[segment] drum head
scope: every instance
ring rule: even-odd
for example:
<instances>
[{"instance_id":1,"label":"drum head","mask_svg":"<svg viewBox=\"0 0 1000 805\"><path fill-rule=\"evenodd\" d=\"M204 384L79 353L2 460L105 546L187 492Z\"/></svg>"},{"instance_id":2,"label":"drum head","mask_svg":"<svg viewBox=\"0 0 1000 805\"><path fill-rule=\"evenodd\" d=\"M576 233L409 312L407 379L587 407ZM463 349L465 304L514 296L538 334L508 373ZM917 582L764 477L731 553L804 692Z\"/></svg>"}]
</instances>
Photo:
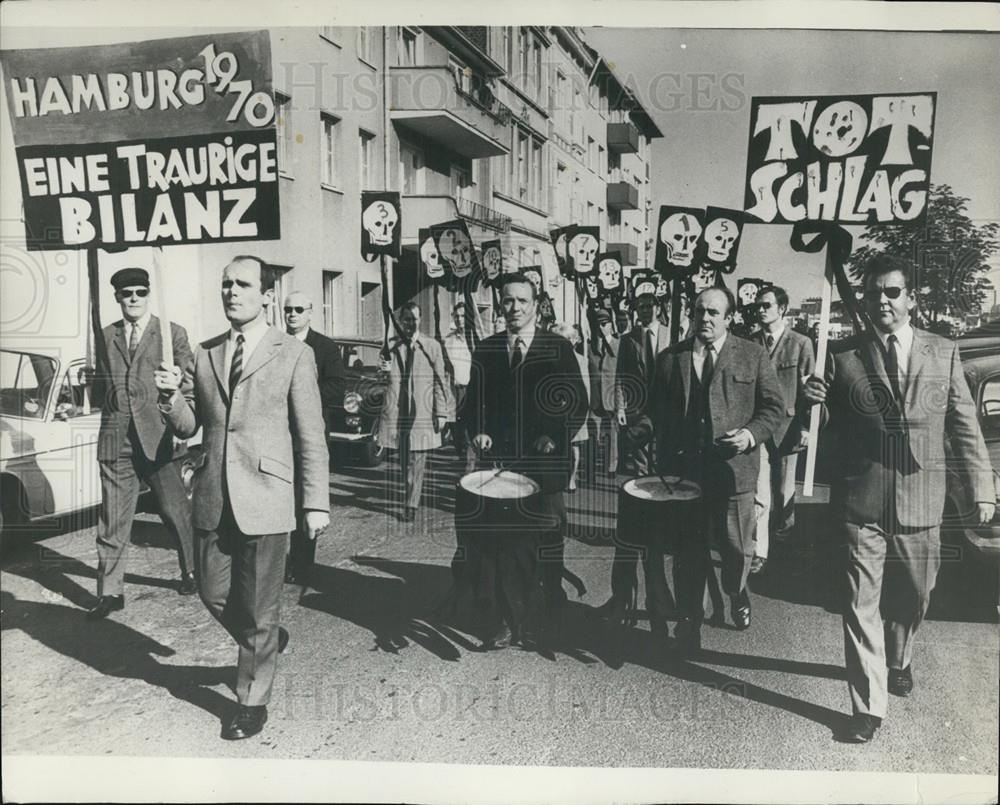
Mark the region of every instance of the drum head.
<instances>
[{"instance_id":1,"label":"drum head","mask_svg":"<svg viewBox=\"0 0 1000 805\"><path fill-rule=\"evenodd\" d=\"M624 484L623 491L630 496L641 500L658 501L685 501L698 499L701 495L701 488L697 483L674 476L667 475L662 477L658 476L648 476L632 479Z\"/></svg>"},{"instance_id":2,"label":"drum head","mask_svg":"<svg viewBox=\"0 0 1000 805\"><path fill-rule=\"evenodd\" d=\"M471 494L481 497L502 500L511 500L527 498L539 492L540 488L536 482L526 476L507 470L480 470L464 475L459 482L460 486Z\"/></svg>"}]
</instances>

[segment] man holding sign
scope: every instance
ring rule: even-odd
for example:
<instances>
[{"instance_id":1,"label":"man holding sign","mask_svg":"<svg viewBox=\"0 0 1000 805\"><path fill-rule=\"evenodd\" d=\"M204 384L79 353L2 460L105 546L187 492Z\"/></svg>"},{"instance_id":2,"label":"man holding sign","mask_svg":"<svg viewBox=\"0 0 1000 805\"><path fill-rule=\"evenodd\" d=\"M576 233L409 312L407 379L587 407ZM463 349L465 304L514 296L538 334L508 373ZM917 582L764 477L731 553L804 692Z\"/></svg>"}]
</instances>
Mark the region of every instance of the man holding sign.
<instances>
[{"instance_id":1,"label":"man holding sign","mask_svg":"<svg viewBox=\"0 0 1000 805\"><path fill-rule=\"evenodd\" d=\"M887 711L887 693L907 697L913 689L911 663L915 632L925 614L940 564L940 529L946 493L946 441L972 486L976 521L984 524L993 520L995 495L990 460L962 369L957 344L911 326L910 313L916 305L912 270L906 262L877 254L864 270L864 300L876 332L841 342L826 363L825 379L813 376L805 383L804 398L809 404L820 404L830 431L823 439L832 447L833 482L830 495L840 535L847 549L847 596L843 616L846 665L853 715L842 740L861 744L871 740Z\"/></svg>"},{"instance_id":2,"label":"man holding sign","mask_svg":"<svg viewBox=\"0 0 1000 805\"><path fill-rule=\"evenodd\" d=\"M329 524L328 456L314 353L304 342L267 325L263 305L273 291L264 287L263 264L257 257L239 256L225 268L222 279L222 301L231 329L205 342L196 352L193 366L181 376L180 368L160 366L154 374L162 412L174 432L186 439L203 427L204 461L195 473L193 522L196 530L197 581L203 602L239 645L236 690L240 708L223 729L224 740L243 739L259 733L266 721L278 654L284 651L290 637L279 625L280 602L289 532L296 527L296 484L301 495L303 530L314 540Z\"/></svg>"}]
</instances>

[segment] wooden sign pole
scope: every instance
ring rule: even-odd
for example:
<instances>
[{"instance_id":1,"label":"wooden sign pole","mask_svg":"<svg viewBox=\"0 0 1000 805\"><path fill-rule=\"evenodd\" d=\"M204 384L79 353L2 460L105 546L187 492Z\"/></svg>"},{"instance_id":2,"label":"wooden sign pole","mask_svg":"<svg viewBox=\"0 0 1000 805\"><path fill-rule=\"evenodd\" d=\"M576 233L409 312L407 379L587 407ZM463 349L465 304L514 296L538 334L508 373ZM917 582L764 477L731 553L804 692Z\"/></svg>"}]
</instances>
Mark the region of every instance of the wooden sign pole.
<instances>
[{"instance_id":1,"label":"wooden sign pole","mask_svg":"<svg viewBox=\"0 0 1000 805\"><path fill-rule=\"evenodd\" d=\"M816 372L822 377L825 372L831 309L832 290L834 278L834 259L832 246L828 243L826 249L826 265L821 297L821 306L816 357ZM814 405L811 410L805 472L803 486L803 495L810 498L813 494L815 469L820 427L820 405Z\"/></svg>"},{"instance_id":2,"label":"wooden sign pole","mask_svg":"<svg viewBox=\"0 0 1000 805\"><path fill-rule=\"evenodd\" d=\"M154 286L156 295L158 316L160 321L162 352L162 363L169 368L175 366L172 339L172 330L165 290L163 263L163 248L156 245L153 249L153 264Z\"/></svg>"}]
</instances>

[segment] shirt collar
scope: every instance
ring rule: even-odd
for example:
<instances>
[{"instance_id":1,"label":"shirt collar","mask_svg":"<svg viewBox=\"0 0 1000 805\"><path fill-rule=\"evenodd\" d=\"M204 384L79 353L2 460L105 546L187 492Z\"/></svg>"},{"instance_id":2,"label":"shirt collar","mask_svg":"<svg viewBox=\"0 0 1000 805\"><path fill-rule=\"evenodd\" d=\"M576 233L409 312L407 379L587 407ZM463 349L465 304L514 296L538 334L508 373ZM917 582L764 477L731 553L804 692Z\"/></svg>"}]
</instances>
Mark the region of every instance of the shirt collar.
<instances>
[{"instance_id":1,"label":"shirt collar","mask_svg":"<svg viewBox=\"0 0 1000 805\"><path fill-rule=\"evenodd\" d=\"M523 341L525 354L529 349L536 331L534 326L528 330L523 330L516 334L508 330L507 334L507 342L508 350L512 352L518 337Z\"/></svg>"},{"instance_id":2,"label":"shirt collar","mask_svg":"<svg viewBox=\"0 0 1000 805\"><path fill-rule=\"evenodd\" d=\"M895 335L898 341L900 347L904 352L908 352L912 344L913 338L913 329L910 323L906 322L898 329L892 333L884 333L880 330L875 330L882 344L883 348L887 348L888 339L891 335Z\"/></svg>"},{"instance_id":3,"label":"shirt collar","mask_svg":"<svg viewBox=\"0 0 1000 805\"><path fill-rule=\"evenodd\" d=\"M777 330L773 332L773 333L765 329L763 335L766 344L767 335L772 335L775 344L781 338L785 331L786 327L783 320Z\"/></svg>"},{"instance_id":4,"label":"shirt collar","mask_svg":"<svg viewBox=\"0 0 1000 805\"><path fill-rule=\"evenodd\" d=\"M229 343L235 344L237 337L242 334L244 338L244 343L245 347L256 346L267 331L269 327L266 318L262 315L241 333L232 327L229 334Z\"/></svg>"},{"instance_id":5,"label":"shirt collar","mask_svg":"<svg viewBox=\"0 0 1000 805\"><path fill-rule=\"evenodd\" d=\"M720 354L724 343L728 336L728 332L724 332L712 345L717 356ZM701 355L705 353L707 348L706 344L696 337L694 340L694 350L696 354Z\"/></svg>"},{"instance_id":6,"label":"shirt collar","mask_svg":"<svg viewBox=\"0 0 1000 805\"><path fill-rule=\"evenodd\" d=\"M292 336L299 340L305 342L305 341L310 330L311 329L307 326L297 333Z\"/></svg>"},{"instance_id":7,"label":"shirt collar","mask_svg":"<svg viewBox=\"0 0 1000 805\"><path fill-rule=\"evenodd\" d=\"M148 328L152 315L152 313L147 310L140 319L134 322L125 321L127 331L130 333L133 327L138 326L140 334L145 333Z\"/></svg>"}]
</instances>

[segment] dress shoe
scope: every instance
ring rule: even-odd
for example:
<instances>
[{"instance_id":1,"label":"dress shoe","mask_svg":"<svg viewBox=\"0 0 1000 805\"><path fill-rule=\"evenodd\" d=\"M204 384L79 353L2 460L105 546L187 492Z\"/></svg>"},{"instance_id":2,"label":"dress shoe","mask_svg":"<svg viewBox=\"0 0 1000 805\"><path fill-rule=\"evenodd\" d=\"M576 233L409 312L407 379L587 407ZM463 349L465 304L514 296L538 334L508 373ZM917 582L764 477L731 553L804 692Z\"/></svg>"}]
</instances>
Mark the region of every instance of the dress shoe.
<instances>
[{"instance_id":1,"label":"dress shoe","mask_svg":"<svg viewBox=\"0 0 1000 805\"><path fill-rule=\"evenodd\" d=\"M401 520L404 522L411 523L415 521L416 513L416 508L407 506L401 516Z\"/></svg>"},{"instance_id":2,"label":"dress shoe","mask_svg":"<svg viewBox=\"0 0 1000 805\"><path fill-rule=\"evenodd\" d=\"M197 591L197 586L193 577L190 573L183 573L178 585L178 594L185 596L189 596L195 594Z\"/></svg>"},{"instance_id":3,"label":"dress shoe","mask_svg":"<svg viewBox=\"0 0 1000 805\"><path fill-rule=\"evenodd\" d=\"M483 642L483 648L486 650L500 650L508 648L511 644L513 640L513 635L509 626L504 621L492 636Z\"/></svg>"},{"instance_id":4,"label":"dress shoe","mask_svg":"<svg viewBox=\"0 0 1000 805\"><path fill-rule=\"evenodd\" d=\"M124 606L124 600L123 595L115 595L111 596L100 596L95 606L91 609L87 611L86 616L87 620L98 620L106 618L112 612L123 610Z\"/></svg>"},{"instance_id":5,"label":"dress shoe","mask_svg":"<svg viewBox=\"0 0 1000 805\"><path fill-rule=\"evenodd\" d=\"M749 574L754 575L763 571L766 565L767 560L766 557L761 557L755 555L752 560L750 565Z\"/></svg>"},{"instance_id":6,"label":"dress shoe","mask_svg":"<svg viewBox=\"0 0 1000 805\"><path fill-rule=\"evenodd\" d=\"M252 737L260 732L267 720L268 715L266 706L254 706L240 705L238 711L229 723L223 728L222 738L226 740L238 740Z\"/></svg>"},{"instance_id":7,"label":"dress shoe","mask_svg":"<svg viewBox=\"0 0 1000 805\"><path fill-rule=\"evenodd\" d=\"M278 654L284 654L289 643L290 639L289 632L283 627L278 627Z\"/></svg>"},{"instance_id":8,"label":"dress shoe","mask_svg":"<svg viewBox=\"0 0 1000 805\"><path fill-rule=\"evenodd\" d=\"M733 596L731 600L731 615L736 629L742 631L748 629L751 624L751 604L748 592L745 588L738 596Z\"/></svg>"},{"instance_id":9,"label":"dress shoe","mask_svg":"<svg viewBox=\"0 0 1000 805\"><path fill-rule=\"evenodd\" d=\"M307 573L304 571L287 568L285 574L284 579L284 583L302 586L308 586Z\"/></svg>"},{"instance_id":10,"label":"dress shoe","mask_svg":"<svg viewBox=\"0 0 1000 805\"><path fill-rule=\"evenodd\" d=\"M683 655L689 656L700 651L701 647L701 638L700 623L697 622L690 618L685 618L678 622L675 628L675 647L678 652Z\"/></svg>"},{"instance_id":11,"label":"dress shoe","mask_svg":"<svg viewBox=\"0 0 1000 805\"><path fill-rule=\"evenodd\" d=\"M894 696L905 697L909 696L913 688L913 680L911 668L908 666L902 670L889 668L888 673L888 692Z\"/></svg>"},{"instance_id":12,"label":"dress shoe","mask_svg":"<svg viewBox=\"0 0 1000 805\"><path fill-rule=\"evenodd\" d=\"M871 741L880 725L882 720L880 717L872 716L868 714L858 713L852 716L843 737L843 741L849 743L866 743Z\"/></svg>"}]
</instances>

